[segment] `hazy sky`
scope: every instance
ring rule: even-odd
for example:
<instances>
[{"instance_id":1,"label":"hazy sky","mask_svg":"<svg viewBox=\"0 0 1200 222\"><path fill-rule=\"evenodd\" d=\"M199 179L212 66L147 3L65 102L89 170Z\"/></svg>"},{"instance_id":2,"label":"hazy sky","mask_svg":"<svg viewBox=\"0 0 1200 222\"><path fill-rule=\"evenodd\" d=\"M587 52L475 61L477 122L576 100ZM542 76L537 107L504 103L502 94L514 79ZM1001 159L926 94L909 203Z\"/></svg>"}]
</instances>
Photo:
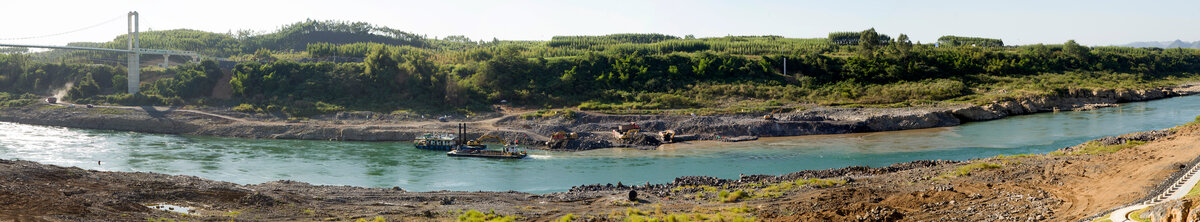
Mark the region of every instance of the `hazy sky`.
<instances>
[{"instance_id":1,"label":"hazy sky","mask_svg":"<svg viewBox=\"0 0 1200 222\"><path fill-rule=\"evenodd\" d=\"M1137 41L1200 40L1200 1L961 1L654 1L650 0L536 1L362 1L340 0L308 1L234 1L214 0L170 1L132 0L102 1L9 0L3 3L4 13L0 13L0 43L45 44L61 45L77 41L106 42L126 31L124 15L129 11L140 11L142 31L186 28L224 33L232 30L247 29L266 31L309 18L320 20L362 21L434 37L465 35L473 39L547 40L556 35L589 35L619 33L661 33L680 36L693 34L699 37L734 35L779 35L798 38L823 37L834 31L856 31L874 27L878 32L894 36L905 32L915 41L930 42L943 35L977 36L1002 38L1006 44L1061 43L1072 38L1085 45L1122 44ZM120 19L88 30L54 37L17 40L11 38L48 35L78 29L120 17Z\"/></svg>"}]
</instances>

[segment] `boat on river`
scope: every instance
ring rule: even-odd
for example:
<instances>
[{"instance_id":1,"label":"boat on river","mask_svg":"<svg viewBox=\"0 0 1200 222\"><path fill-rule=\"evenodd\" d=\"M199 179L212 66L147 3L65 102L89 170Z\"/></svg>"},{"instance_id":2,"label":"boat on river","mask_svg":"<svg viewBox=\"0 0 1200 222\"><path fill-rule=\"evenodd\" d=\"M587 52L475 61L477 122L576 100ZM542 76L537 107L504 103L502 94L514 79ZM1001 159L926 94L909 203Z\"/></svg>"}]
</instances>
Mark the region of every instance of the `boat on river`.
<instances>
[{"instance_id":1,"label":"boat on river","mask_svg":"<svg viewBox=\"0 0 1200 222\"><path fill-rule=\"evenodd\" d=\"M419 136L414 140L414 146L419 149L444 151L461 150L486 150L487 146L474 141L465 141L462 136L465 135L465 124L460 124L458 127L458 134L448 133L432 133Z\"/></svg>"},{"instance_id":2,"label":"boat on river","mask_svg":"<svg viewBox=\"0 0 1200 222\"><path fill-rule=\"evenodd\" d=\"M441 150L445 151L457 149L459 145L457 141L457 134L426 134L416 138L414 142L414 146L419 149L430 150Z\"/></svg>"}]
</instances>

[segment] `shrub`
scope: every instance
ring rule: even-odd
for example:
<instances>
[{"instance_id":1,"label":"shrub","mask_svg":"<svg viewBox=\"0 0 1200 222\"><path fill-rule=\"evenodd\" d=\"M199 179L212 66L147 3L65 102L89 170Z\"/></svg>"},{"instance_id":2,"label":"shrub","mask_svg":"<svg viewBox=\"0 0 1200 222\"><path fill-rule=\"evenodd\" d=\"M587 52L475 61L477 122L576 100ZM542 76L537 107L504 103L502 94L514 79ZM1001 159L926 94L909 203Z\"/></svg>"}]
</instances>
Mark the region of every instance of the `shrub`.
<instances>
[{"instance_id":1,"label":"shrub","mask_svg":"<svg viewBox=\"0 0 1200 222\"><path fill-rule=\"evenodd\" d=\"M723 200L725 202L734 202L748 196L746 192L741 190L737 190L728 194Z\"/></svg>"},{"instance_id":2,"label":"shrub","mask_svg":"<svg viewBox=\"0 0 1200 222\"><path fill-rule=\"evenodd\" d=\"M255 107L255 106L251 104L243 103L244 104L239 104L239 105L232 108L234 111L251 113L249 112L262 112L262 109L259 109Z\"/></svg>"}]
</instances>

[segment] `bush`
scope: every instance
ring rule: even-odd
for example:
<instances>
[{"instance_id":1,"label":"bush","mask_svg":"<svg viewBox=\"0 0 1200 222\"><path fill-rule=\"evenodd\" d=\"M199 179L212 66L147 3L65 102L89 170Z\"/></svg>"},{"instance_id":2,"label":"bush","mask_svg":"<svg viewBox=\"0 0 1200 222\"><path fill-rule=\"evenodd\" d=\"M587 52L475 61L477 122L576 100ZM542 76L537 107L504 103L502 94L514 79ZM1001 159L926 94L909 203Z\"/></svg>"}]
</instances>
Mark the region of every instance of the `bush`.
<instances>
[{"instance_id":1,"label":"bush","mask_svg":"<svg viewBox=\"0 0 1200 222\"><path fill-rule=\"evenodd\" d=\"M725 197L723 199L724 202L734 202L739 200L745 197L748 197L747 193L741 190L738 190L730 193ZM724 193L724 191L721 192Z\"/></svg>"},{"instance_id":2,"label":"bush","mask_svg":"<svg viewBox=\"0 0 1200 222\"><path fill-rule=\"evenodd\" d=\"M232 108L234 111L250 113L258 112L262 112L264 110L255 107L255 106L251 104L243 103L244 104L239 104L239 105Z\"/></svg>"},{"instance_id":3,"label":"bush","mask_svg":"<svg viewBox=\"0 0 1200 222\"><path fill-rule=\"evenodd\" d=\"M19 96L15 96L8 93L0 92L0 108L16 107L20 107L27 106L41 102L40 98L35 95L27 93Z\"/></svg>"},{"instance_id":4,"label":"bush","mask_svg":"<svg viewBox=\"0 0 1200 222\"><path fill-rule=\"evenodd\" d=\"M169 97L169 98L158 95L148 95L140 93L132 94L122 93L120 94L105 95L89 98L79 99L75 99L75 103L90 104L106 103L133 106L151 106L174 105L181 105L185 103L180 97Z\"/></svg>"}]
</instances>

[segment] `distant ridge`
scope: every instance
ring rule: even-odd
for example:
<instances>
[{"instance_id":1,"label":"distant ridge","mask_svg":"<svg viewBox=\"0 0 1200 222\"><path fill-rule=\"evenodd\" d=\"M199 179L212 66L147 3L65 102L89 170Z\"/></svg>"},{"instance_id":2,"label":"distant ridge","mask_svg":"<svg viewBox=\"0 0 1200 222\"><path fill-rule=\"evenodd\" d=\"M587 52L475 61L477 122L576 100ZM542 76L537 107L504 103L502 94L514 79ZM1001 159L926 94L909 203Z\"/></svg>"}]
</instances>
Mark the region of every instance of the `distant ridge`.
<instances>
[{"instance_id":1,"label":"distant ridge","mask_svg":"<svg viewBox=\"0 0 1200 222\"><path fill-rule=\"evenodd\" d=\"M1200 49L1200 41L1192 42L1186 42L1178 39L1173 41L1169 41L1153 42L1154 41L1146 42L1135 42L1118 46L1131 47L1135 47L1146 48L1150 47L1165 48L1187 48Z\"/></svg>"}]
</instances>

